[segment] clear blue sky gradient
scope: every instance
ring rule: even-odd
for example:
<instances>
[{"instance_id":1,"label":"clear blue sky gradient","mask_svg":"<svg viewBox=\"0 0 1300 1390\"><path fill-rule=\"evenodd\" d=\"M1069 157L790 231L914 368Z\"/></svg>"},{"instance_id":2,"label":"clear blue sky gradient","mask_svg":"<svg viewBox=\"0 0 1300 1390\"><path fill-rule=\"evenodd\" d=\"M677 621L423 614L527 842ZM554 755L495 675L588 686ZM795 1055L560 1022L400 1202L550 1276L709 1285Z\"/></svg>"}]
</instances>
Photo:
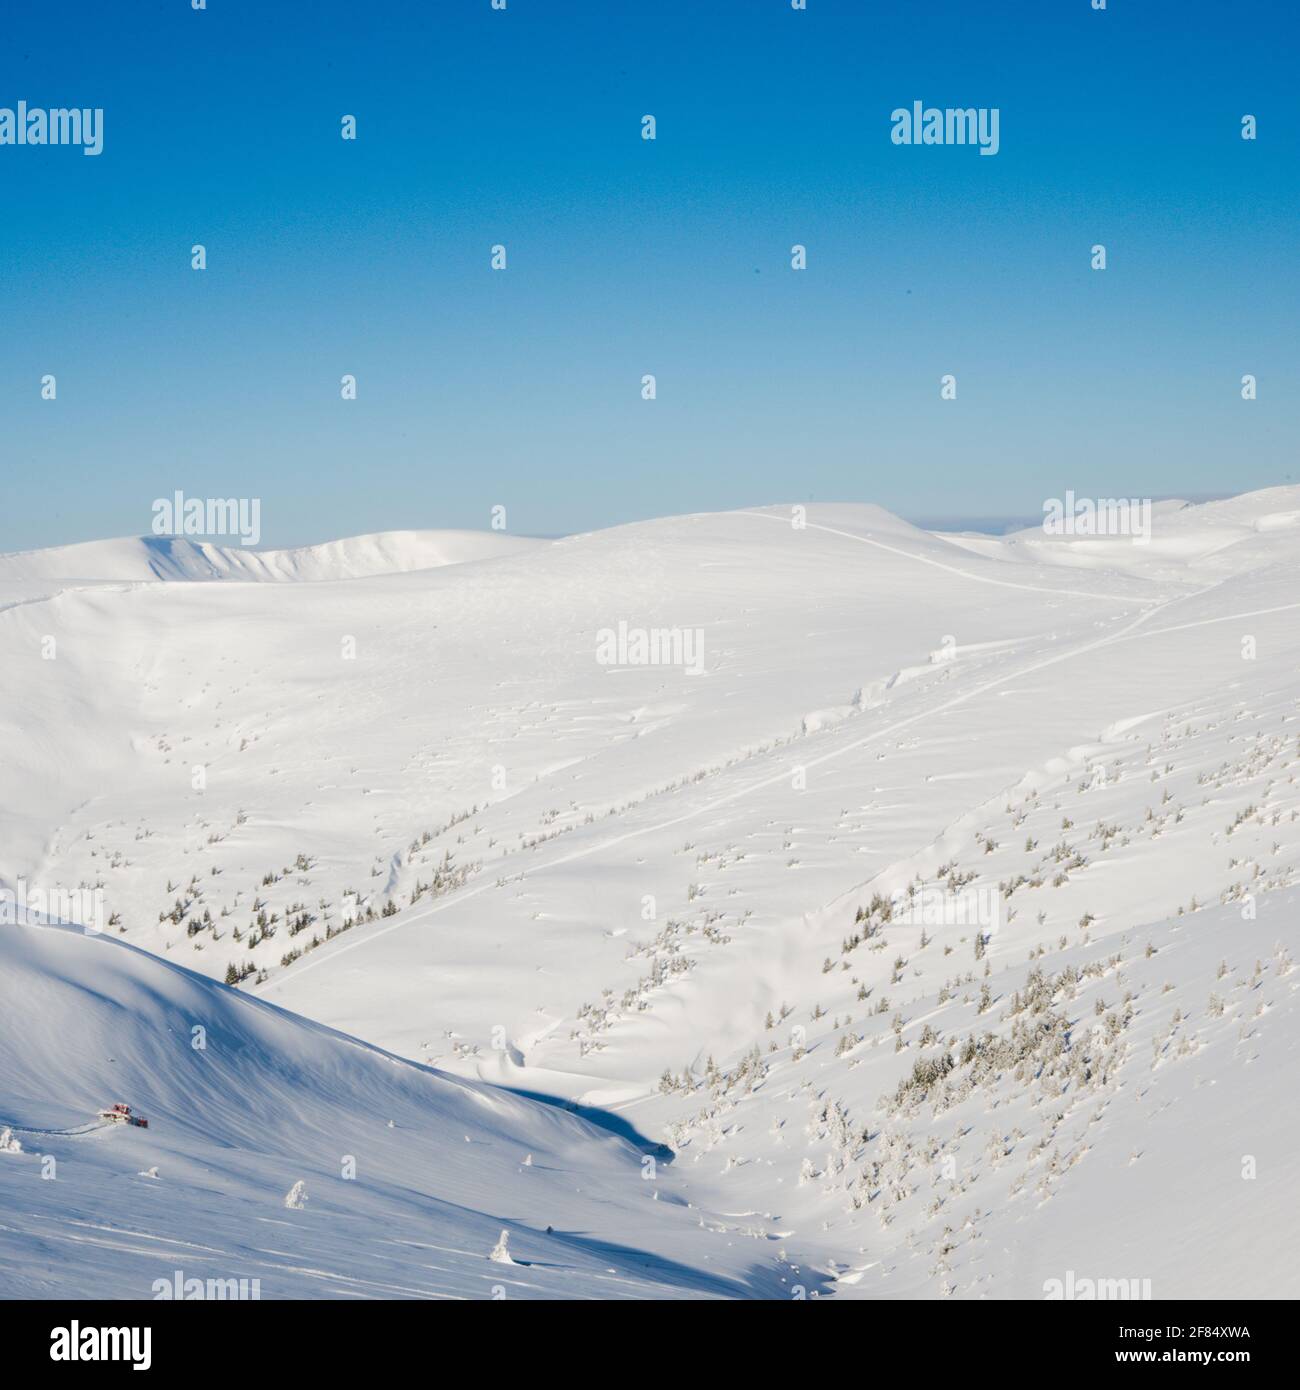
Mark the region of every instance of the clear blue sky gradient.
<instances>
[{"instance_id":1,"label":"clear blue sky gradient","mask_svg":"<svg viewBox=\"0 0 1300 1390\"><path fill-rule=\"evenodd\" d=\"M1295 79L1300 20L1292 3L1090 0L812 0L798 13L784 0L508 0L402 0L284 2L55 0L5 8L0 106L103 106L106 148L97 159L73 149L0 148L0 550L148 531L154 497L260 496L265 546L399 527L484 526L500 502L513 532L560 533L656 515L777 501L870 500L915 518L1040 513L1044 497L1224 493L1297 479L1300 110ZM889 112L914 102L1001 109L1001 151L892 145ZM1258 375L1260 399L1241 401L1240 376ZM342 374L358 376L359 400L339 399ZM493 243L508 246L509 270L489 269ZM1089 269L1093 242L1108 246L1109 269ZM58 375L58 401L38 398L45 372ZM207 245L209 269L190 270L192 243ZM808 246L809 269L789 269L794 242ZM957 375L958 400L940 401L942 374ZM339 138L344 113L358 117L357 142ZM641 400L642 374L657 375L658 400ZM1244 113L1258 117L1259 139L1239 138ZM640 139L642 114L657 117L657 141Z\"/></svg>"}]
</instances>

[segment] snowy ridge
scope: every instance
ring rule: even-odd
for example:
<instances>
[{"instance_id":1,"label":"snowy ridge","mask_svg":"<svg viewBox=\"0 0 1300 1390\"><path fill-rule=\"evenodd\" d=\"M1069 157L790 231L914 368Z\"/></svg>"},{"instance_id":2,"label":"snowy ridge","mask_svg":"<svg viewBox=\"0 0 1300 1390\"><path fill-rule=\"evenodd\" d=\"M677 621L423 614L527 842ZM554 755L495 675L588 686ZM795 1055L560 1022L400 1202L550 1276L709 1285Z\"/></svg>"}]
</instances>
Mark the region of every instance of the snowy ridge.
<instances>
[{"instance_id":1,"label":"snowy ridge","mask_svg":"<svg viewBox=\"0 0 1300 1390\"><path fill-rule=\"evenodd\" d=\"M280 550L262 550L169 537L143 537L91 542L42 550L0 555L0 585L25 581L116 582L242 580L279 582L344 580L426 569L517 554L546 543L499 533L456 530L406 531L368 534L310 546Z\"/></svg>"}]
</instances>

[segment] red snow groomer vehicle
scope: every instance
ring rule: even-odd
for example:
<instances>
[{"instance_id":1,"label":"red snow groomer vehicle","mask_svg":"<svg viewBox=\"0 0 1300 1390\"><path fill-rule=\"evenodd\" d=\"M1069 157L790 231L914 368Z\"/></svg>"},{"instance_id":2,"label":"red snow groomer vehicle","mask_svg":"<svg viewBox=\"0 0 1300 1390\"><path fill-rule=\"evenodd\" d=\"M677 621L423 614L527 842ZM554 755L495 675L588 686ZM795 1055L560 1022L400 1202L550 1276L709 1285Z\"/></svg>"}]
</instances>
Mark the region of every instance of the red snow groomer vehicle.
<instances>
[{"instance_id":1,"label":"red snow groomer vehicle","mask_svg":"<svg viewBox=\"0 0 1300 1390\"><path fill-rule=\"evenodd\" d=\"M124 1123L138 1127L148 1128L148 1119L132 1113L130 1106L119 1101L110 1107L99 1112L100 1117L110 1121Z\"/></svg>"}]
</instances>

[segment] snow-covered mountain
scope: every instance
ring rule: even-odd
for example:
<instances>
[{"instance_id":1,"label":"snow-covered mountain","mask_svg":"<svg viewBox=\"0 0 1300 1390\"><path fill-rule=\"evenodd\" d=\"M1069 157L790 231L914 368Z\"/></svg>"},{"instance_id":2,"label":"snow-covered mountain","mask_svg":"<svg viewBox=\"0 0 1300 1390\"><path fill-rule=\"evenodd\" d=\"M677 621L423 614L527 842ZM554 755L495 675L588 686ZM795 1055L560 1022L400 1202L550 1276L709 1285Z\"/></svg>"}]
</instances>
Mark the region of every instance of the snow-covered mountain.
<instances>
[{"instance_id":1,"label":"snow-covered mountain","mask_svg":"<svg viewBox=\"0 0 1300 1390\"><path fill-rule=\"evenodd\" d=\"M0 555L0 586L45 580L146 582L160 580L330 581L412 571L499 557L533 548L541 542L497 532L437 531L394 531L353 537L316 545L280 550L262 550L170 537L123 538Z\"/></svg>"},{"instance_id":2,"label":"snow-covered mountain","mask_svg":"<svg viewBox=\"0 0 1300 1390\"><path fill-rule=\"evenodd\" d=\"M470 1140L448 1096L504 1106L503 1165L559 1112L492 1087L579 1103L677 1155L642 1181L639 1150L564 1115L567 1172L633 1175L599 1237L642 1253L647 1280L673 1295L831 1289L839 1296L1032 1296L1065 1275L1151 1279L1155 1296L1298 1293L1286 1248L1300 1235L1286 1189L1300 1177L1287 1094L1297 1059L1295 903L1300 861L1300 488L1199 505L1158 504L1149 539L938 535L864 505L784 507L666 519L543 543L342 541L293 561L197 547L162 565L149 541L0 558L0 768L0 885L18 893L99 890L110 944L27 926L22 961L4 980L48 976L73 1000L91 951L152 975L106 1016L153 1039L177 1024L170 989L247 1029L274 1026L258 1073L227 1072L218 1130L206 1130L183 1065L108 1096L114 1074L53 1061L28 1090L0 1090L0 1116L15 1126L67 1128L109 1099L151 1105L164 1119L149 1131L39 1140L104 1155L164 1142L201 1167L224 1132L247 1171L232 1202L271 1201L338 1168L281 1125L262 1150L225 1108L262 1091L321 1131L359 1108L361 1129L402 1119L354 1099L365 1079L304 1073L293 1061L310 1037L375 1066L378 1054L306 1019L470 1083L401 1063L415 1147ZM450 1163L407 1194L413 1210L448 1201L486 1221L458 1244L479 1259L489 1226L563 1229L514 1174L484 1189ZM184 1197L166 1234L230 1250L245 1228L212 1227ZM42 1287L87 1290L112 1261L85 1250ZM687 1227L637 1224L646 1187L693 1213ZM32 1262L39 1222L0 1233L10 1267ZM106 1188L90 1183L79 1217L117 1228ZM26 1022L6 1007L2 1046L21 1056ZM390 1134L389 1175L407 1174L412 1152ZM290 1011L272 1013L174 964ZM361 1211L360 1185L339 1187L338 1208ZM439 1290L474 1292L457 1266ZM325 579L311 584L168 580Z\"/></svg>"}]
</instances>

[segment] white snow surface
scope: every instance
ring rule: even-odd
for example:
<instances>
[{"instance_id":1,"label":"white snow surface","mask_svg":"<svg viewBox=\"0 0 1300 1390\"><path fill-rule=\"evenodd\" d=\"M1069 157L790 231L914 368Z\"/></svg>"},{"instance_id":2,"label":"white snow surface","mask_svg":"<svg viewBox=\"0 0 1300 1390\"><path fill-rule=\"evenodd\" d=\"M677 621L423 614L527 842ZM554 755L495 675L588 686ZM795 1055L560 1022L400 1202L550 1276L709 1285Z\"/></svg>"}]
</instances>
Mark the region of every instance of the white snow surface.
<instances>
[{"instance_id":1,"label":"white snow surface","mask_svg":"<svg viewBox=\"0 0 1300 1390\"><path fill-rule=\"evenodd\" d=\"M651 1183L641 1179L642 1153L629 1142L561 1110L402 1060L113 940L50 926L16 925L0 932L6 1003L0 1047L4 1116L25 1152L1 1155L3 1290L8 1297L152 1298L156 1280L259 1280L261 1297L491 1298L546 1297L780 1296L785 1275L769 1249L699 1238L701 1215L686 1207L667 1168ZM122 1097L149 1120L148 1130L94 1122L97 1109ZM515 1267L507 1273L488 1260L505 1222ZM679 1265L670 1252L708 1246L697 1267ZM285 1197L301 1181L308 1199L296 1208Z\"/></svg>"},{"instance_id":2,"label":"white snow surface","mask_svg":"<svg viewBox=\"0 0 1300 1390\"><path fill-rule=\"evenodd\" d=\"M279 550L263 550L234 544L222 545L179 537L124 538L75 544L35 551L0 554L0 585L44 580L83 581L227 580L323 582L434 568L517 553L546 543L498 532L451 530L406 530L363 535L315 545Z\"/></svg>"},{"instance_id":3,"label":"white snow surface","mask_svg":"<svg viewBox=\"0 0 1300 1390\"><path fill-rule=\"evenodd\" d=\"M1052 1278L1150 1279L1154 1297L1297 1296L1297 1120L1296 916L1300 863L1300 487L1156 508L1151 542L927 534L873 506L809 506L803 528L785 507L673 518L512 548L493 537L411 544L364 537L250 568L188 546L163 564L152 541L1 557L0 888L103 890L105 938L39 925L0 927L0 1129L11 1125L22 1152L0 1154L0 1293L144 1296L158 1274L262 1278L262 1296L609 1296L1040 1297ZM905 925L870 909L912 884L1000 903L1001 922L979 956L972 923ZM700 630L704 670L599 663L599 633L619 626ZM67 1134L119 1099L150 1115L151 1127ZM515 1269L487 1259L505 1229ZM654 1144L676 1155L643 1172ZM284 1209L297 1180L311 1200Z\"/></svg>"}]
</instances>

